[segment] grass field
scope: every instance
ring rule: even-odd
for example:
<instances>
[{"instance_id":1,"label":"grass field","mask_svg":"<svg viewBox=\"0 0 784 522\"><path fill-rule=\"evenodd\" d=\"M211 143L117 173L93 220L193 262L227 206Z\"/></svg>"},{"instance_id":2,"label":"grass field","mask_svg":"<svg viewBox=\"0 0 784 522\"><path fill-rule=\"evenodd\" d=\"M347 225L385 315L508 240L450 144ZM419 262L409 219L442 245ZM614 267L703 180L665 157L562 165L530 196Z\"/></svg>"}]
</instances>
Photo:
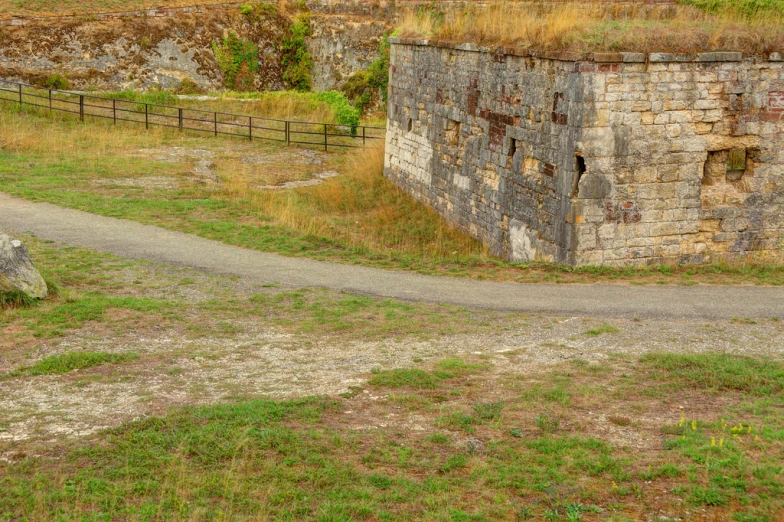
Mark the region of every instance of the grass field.
<instances>
[{"instance_id":1,"label":"grass field","mask_svg":"<svg viewBox=\"0 0 784 522\"><path fill-rule=\"evenodd\" d=\"M22 237L38 266L61 293L32 308L0 308L0 477L0 520L458 520L661 520L665 519L774 521L784 506L784 414L784 369L780 354L781 322L776 318L706 323L536 317L373 299L317 290L243 286L242 282ZM306 393L320 382L332 393Z\"/></svg>"},{"instance_id":2,"label":"grass field","mask_svg":"<svg viewBox=\"0 0 784 522\"><path fill-rule=\"evenodd\" d=\"M500 375L482 360L448 359L408 369L380 370L345 397L317 397L283 401L251 400L175 411L167 415L128 423L53 457L41 456L0 463L0 519L59 520L458 520L639 520L646 517L679 517L690 520L739 520L774 521L784 508L784 474L781 466L784 438L781 405L784 365L722 355L651 355L638 360L620 358L600 367L574 362L534 375ZM586 427L586 415L596 422Z\"/></svg>"},{"instance_id":3,"label":"grass field","mask_svg":"<svg viewBox=\"0 0 784 522\"><path fill-rule=\"evenodd\" d=\"M263 251L381 267L481 279L526 282L590 283L599 281L644 284L784 284L784 266L749 263L737 264L715 264L693 267L668 266L624 269L586 267L577 269L541 263L510 265L488 256L477 242L444 224L436 214L415 202L382 178L382 150L374 149L357 154L304 152L298 149L238 140L206 138L158 129L147 131L128 125L115 129L99 121L81 124L69 117L51 120L50 116L20 113L12 106L0 110L0 190L17 196L115 217L123 217ZM343 174L318 186L289 190L269 190L262 187L311 178L320 171L335 171ZM207 161L220 183L205 184L191 172Z\"/></svg>"}]
</instances>

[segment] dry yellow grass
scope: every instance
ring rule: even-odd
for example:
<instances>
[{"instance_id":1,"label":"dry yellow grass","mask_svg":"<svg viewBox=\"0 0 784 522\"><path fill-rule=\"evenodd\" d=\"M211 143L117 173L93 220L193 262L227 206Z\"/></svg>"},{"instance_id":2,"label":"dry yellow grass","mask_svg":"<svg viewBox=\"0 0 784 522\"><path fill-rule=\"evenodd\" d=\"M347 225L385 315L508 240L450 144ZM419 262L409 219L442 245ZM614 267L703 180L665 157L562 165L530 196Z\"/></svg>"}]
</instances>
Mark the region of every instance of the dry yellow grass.
<instances>
[{"instance_id":1,"label":"dry yellow grass","mask_svg":"<svg viewBox=\"0 0 784 522\"><path fill-rule=\"evenodd\" d=\"M466 256L486 254L485 249L473 239L449 226L433 211L416 203L388 182L383 176L384 152L383 142L376 142L373 146L347 156L340 178L321 185L293 191L272 191L251 188L248 174L239 169L225 183L225 191L231 200L248 202L254 210L263 215L274 216L274 224L306 234L327 238L342 243L384 253L395 252L447 258L457 255Z\"/></svg>"},{"instance_id":2,"label":"dry yellow grass","mask_svg":"<svg viewBox=\"0 0 784 522\"><path fill-rule=\"evenodd\" d=\"M78 15L147 9L161 7L179 7L195 5L203 5L237 3L235 0L110 0L0 0L0 19L12 16L30 17Z\"/></svg>"},{"instance_id":3,"label":"dry yellow grass","mask_svg":"<svg viewBox=\"0 0 784 522\"><path fill-rule=\"evenodd\" d=\"M224 181L206 193L198 192L193 197L227 200L251 216L258 216L266 224L278 226L295 234L329 239L351 248L366 249L372 253L390 255L454 258L458 256L479 258L486 255L486 249L475 240L445 223L437 214L398 189L383 177L384 141L378 140L375 145L352 153L330 153L328 167L338 170L341 175L320 185L290 190L271 190L258 188L258 166L240 161L231 161L229 167L217 169ZM72 117L39 113L36 117L6 106L9 110L0 110L0 157L5 153L28 158L32 162L66 166L77 177L94 177L112 158L126 157L123 174L131 177L144 175L134 160L136 151L154 146L172 146L210 149L218 152L215 162L221 165L227 164L220 152L221 143L229 147L246 145L257 153L274 155L279 149L264 143L182 135L175 130L152 127L146 132L143 127L125 125L115 128L101 119L80 124ZM149 193L145 197L167 199L171 194ZM302 116L315 119L319 117L321 108ZM49 127L50 132L41 132L41 124Z\"/></svg>"},{"instance_id":4,"label":"dry yellow grass","mask_svg":"<svg viewBox=\"0 0 784 522\"><path fill-rule=\"evenodd\" d=\"M769 10L750 17L734 11L724 11L720 14L709 14L693 7L673 6L666 10L653 10L643 7L619 9L602 5L588 5L584 2L568 3L547 11L529 3L503 0L491 3L485 8L470 7L463 10L441 12L434 8L424 9L410 9L402 16L400 35L412 37L431 37L449 41L470 41L485 45L513 45L522 48L579 51L685 52L727 50L741 50L754 55L784 49L784 14Z\"/></svg>"}]
</instances>

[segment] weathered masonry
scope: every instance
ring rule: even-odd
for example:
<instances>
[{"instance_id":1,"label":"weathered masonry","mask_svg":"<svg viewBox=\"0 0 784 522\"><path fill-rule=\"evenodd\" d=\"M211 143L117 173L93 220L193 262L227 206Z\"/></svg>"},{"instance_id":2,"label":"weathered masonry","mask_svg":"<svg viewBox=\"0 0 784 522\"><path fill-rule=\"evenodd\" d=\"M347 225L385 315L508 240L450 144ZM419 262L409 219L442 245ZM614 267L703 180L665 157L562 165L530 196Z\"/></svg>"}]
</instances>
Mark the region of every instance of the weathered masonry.
<instances>
[{"instance_id":1,"label":"weathered masonry","mask_svg":"<svg viewBox=\"0 0 784 522\"><path fill-rule=\"evenodd\" d=\"M472 44L457 45L393 38L385 176L488 245L492 252L515 261L546 260L574 264L639 264L667 261L697 263L721 256L753 256L781 259L784 240L784 58L779 52L763 59L744 58L740 53L704 53L691 56L667 54L604 53L591 55L482 49Z\"/></svg>"}]
</instances>

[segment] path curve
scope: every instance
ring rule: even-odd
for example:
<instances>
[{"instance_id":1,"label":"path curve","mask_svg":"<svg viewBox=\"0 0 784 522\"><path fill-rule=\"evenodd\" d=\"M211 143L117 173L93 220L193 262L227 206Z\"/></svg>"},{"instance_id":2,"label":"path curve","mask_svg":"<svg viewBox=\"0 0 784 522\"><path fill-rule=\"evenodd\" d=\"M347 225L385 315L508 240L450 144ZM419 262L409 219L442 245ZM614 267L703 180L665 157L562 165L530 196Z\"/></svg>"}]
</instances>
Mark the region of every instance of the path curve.
<instances>
[{"instance_id":1,"label":"path curve","mask_svg":"<svg viewBox=\"0 0 784 522\"><path fill-rule=\"evenodd\" d=\"M34 203L0 193L0 228L17 233L33 232L37 237L112 253L122 256L199 269L211 273L237 275L262 284L277 283L293 287L323 287L339 291L411 301L452 304L470 308L570 316L719 320L735 318L784 317L784 289L772 287L738 287L702 286L634 287L615 285L567 285L482 282L466 279L429 276L282 256L233 246L187 234L125 220L105 217L43 203Z\"/></svg>"}]
</instances>

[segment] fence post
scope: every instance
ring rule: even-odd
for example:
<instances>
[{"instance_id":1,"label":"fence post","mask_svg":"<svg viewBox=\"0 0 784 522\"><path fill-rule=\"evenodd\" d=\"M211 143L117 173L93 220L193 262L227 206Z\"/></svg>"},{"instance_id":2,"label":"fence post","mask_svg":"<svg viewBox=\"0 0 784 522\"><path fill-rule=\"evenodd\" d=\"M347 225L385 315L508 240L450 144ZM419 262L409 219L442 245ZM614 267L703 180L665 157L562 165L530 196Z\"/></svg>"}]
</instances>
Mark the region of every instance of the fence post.
<instances>
[{"instance_id":1,"label":"fence post","mask_svg":"<svg viewBox=\"0 0 784 522\"><path fill-rule=\"evenodd\" d=\"M214 134L217 138L218 134L218 129L217 116L217 112L214 112Z\"/></svg>"},{"instance_id":2,"label":"fence post","mask_svg":"<svg viewBox=\"0 0 784 522\"><path fill-rule=\"evenodd\" d=\"M180 108L178 110L178 119L179 129L181 133L183 130L183 110L184 109Z\"/></svg>"},{"instance_id":3,"label":"fence post","mask_svg":"<svg viewBox=\"0 0 784 522\"><path fill-rule=\"evenodd\" d=\"M22 104L22 95L23 97L22 90L22 83L18 84L19 103L20 107Z\"/></svg>"},{"instance_id":4,"label":"fence post","mask_svg":"<svg viewBox=\"0 0 784 522\"><path fill-rule=\"evenodd\" d=\"M249 116L249 139L251 142L253 138L252 131L253 126L252 125L252 116Z\"/></svg>"},{"instance_id":5,"label":"fence post","mask_svg":"<svg viewBox=\"0 0 784 522\"><path fill-rule=\"evenodd\" d=\"M325 151L328 151L328 139L327 128L327 124L324 124L324 139Z\"/></svg>"},{"instance_id":6,"label":"fence post","mask_svg":"<svg viewBox=\"0 0 784 522\"><path fill-rule=\"evenodd\" d=\"M289 121L285 121L285 130L284 128L285 136L285 141L287 145L290 145L290 123Z\"/></svg>"},{"instance_id":7,"label":"fence post","mask_svg":"<svg viewBox=\"0 0 784 522\"><path fill-rule=\"evenodd\" d=\"M84 122L84 118L85 114L84 109L84 95L80 94L79 97L80 98L79 103L80 117L80 121Z\"/></svg>"},{"instance_id":8,"label":"fence post","mask_svg":"<svg viewBox=\"0 0 784 522\"><path fill-rule=\"evenodd\" d=\"M145 126L148 131L149 127L149 122L148 113L149 115L148 109L148 105L149 104L145 103Z\"/></svg>"},{"instance_id":9,"label":"fence post","mask_svg":"<svg viewBox=\"0 0 784 522\"><path fill-rule=\"evenodd\" d=\"M117 121L116 112L116 99L113 99L113 122L116 126Z\"/></svg>"},{"instance_id":10,"label":"fence post","mask_svg":"<svg viewBox=\"0 0 784 522\"><path fill-rule=\"evenodd\" d=\"M362 128L363 130L362 136L363 140L363 146L366 146L366 127L363 126Z\"/></svg>"},{"instance_id":11,"label":"fence post","mask_svg":"<svg viewBox=\"0 0 784 522\"><path fill-rule=\"evenodd\" d=\"M49 106L50 114L52 111L52 91L50 88L48 91L49 102Z\"/></svg>"}]
</instances>

